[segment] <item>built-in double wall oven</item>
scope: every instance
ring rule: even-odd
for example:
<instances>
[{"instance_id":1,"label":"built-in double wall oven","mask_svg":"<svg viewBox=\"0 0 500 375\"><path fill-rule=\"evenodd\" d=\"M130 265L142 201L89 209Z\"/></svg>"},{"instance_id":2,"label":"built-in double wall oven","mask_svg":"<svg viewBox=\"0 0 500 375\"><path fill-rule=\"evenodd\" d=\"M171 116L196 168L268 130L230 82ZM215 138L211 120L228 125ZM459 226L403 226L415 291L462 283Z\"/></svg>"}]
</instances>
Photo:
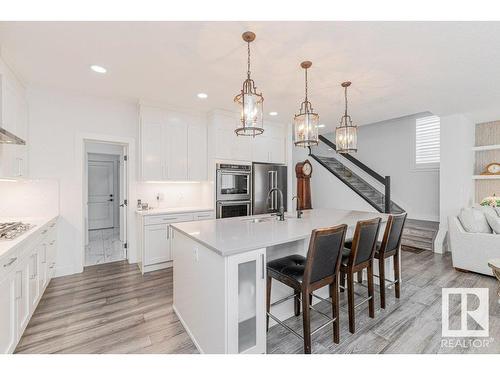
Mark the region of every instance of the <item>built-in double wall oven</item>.
<instances>
[{"instance_id":1,"label":"built-in double wall oven","mask_svg":"<svg viewBox=\"0 0 500 375\"><path fill-rule=\"evenodd\" d=\"M224 218L251 215L251 209L252 169L251 165L227 164L222 163L217 164L216 181L216 214L217 218Z\"/></svg>"}]
</instances>

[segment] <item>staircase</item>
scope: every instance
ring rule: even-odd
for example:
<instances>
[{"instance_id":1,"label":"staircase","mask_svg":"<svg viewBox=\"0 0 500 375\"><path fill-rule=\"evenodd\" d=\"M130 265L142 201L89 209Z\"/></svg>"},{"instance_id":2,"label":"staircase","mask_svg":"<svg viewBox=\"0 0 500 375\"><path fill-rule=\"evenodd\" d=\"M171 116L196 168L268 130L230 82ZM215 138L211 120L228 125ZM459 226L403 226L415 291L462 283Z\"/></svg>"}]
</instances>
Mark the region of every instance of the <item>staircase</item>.
<instances>
[{"instance_id":1,"label":"staircase","mask_svg":"<svg viewBox=\"0 0 500 375\"><path fill-rule=\"evenodd\" d=\"M390 199L390 176L383 177L351 155L345 154L336 154L336 147L332 140L333 133L319 136L320 144L312 148L309 148L310 156L345 184L378 211L388 213L401 213L405 210ZM353 172L353 168L358 168L360 172L365 174L367 178L362 177L358 174ZM372 181L368 183L368 178Z\"/></svg>"}]
</instances>

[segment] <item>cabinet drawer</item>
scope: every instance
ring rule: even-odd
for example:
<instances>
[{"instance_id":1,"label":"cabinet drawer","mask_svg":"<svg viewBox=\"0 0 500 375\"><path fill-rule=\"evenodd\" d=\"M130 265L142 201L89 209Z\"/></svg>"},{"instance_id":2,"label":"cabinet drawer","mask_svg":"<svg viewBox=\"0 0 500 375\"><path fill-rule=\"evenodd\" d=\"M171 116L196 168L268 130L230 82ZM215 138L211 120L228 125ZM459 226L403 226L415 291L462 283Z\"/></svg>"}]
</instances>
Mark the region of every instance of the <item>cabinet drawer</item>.
<instances>
[{"instance_id":1,"label":"cabinet drawer","mask_svg":"<svg viewBox=\"0 0 500 375\"><path fill-rule=\"evenodd\" d=\"M20 259L19 258L18 252L14 252L9 256L3 256L0 260L0 278L2 278L6 275L12 271L14 271L19 263Z\"/></svg>"},{"instance_id":2,"label":"cabinet drawer","mask_svg":"<svg viewBox=\"0 0 500 375\"><path fill-rule=\"evenodd\" d=\"M202 220L215 219L215 215L214 211L208 211L204 212L198 212L194 214L194 220Z\"/></svg>"},{"instance_id":3,"label":"cabinet drawer","mask_svg":"<svg viewBox=\"0 0 500 375\"><path fill-rule=\"evenodd\" d=\"M146 216L144 219L144 225L152 225L170 223L189 221L193 221L193 214L174 214L170 215L162 215Z\"/></svg>"}]
</instances>

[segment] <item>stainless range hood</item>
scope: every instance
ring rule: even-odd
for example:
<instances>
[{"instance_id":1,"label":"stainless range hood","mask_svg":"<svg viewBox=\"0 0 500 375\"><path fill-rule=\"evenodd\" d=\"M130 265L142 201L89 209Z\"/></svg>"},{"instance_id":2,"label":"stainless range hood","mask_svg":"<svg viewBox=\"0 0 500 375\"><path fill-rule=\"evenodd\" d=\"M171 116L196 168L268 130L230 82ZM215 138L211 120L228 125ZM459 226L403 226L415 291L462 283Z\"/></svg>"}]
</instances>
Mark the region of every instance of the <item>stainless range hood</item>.
<instances>
[{"instance_id":1,"label":"stainless range hood","mask_svg":"<svg viewBox=\"0 0 500 375\"><path fill-rule=\"evenodd\" d=\"M18 137L0 126L0 143L8 144L25 145L26 143L24 140Z\"/></svg>"}]
</instances>

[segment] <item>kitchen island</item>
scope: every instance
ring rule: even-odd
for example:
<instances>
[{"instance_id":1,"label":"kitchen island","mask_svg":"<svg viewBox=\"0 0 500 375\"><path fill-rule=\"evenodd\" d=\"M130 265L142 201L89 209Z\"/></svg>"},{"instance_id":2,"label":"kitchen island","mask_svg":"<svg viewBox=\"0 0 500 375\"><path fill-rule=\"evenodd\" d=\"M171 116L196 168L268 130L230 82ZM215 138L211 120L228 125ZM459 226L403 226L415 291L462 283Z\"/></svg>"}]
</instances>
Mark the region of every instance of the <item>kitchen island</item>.
<instances>
[{"instance_id":1,"label":"kitchen island","mask_svg":"<svg viewBox=\"0 0 500 375\"><path fill-rule=\"evenodd\" d=\"M306 255L310 236L312 230L342 224L348 224L347 238L352 237L357 221L382 217L381 235L388 215L378 213L330 209L314 209L305 211L300 219L291 213L286 214L286 221L280 221L274 216L264 215L171 224L174 273L173 309L200 352L205 353L266 353L266 314L265 301L266 279L266 262L290 254ZM284 320L293 315L293 300L273 309L273 314ZM274 301L292 294L289 288L279 283L273 283L272 297ZM318 295L329 296L325 287ZM393 269L389 263L386 269Z\"/></svg>"}]
</instances>

